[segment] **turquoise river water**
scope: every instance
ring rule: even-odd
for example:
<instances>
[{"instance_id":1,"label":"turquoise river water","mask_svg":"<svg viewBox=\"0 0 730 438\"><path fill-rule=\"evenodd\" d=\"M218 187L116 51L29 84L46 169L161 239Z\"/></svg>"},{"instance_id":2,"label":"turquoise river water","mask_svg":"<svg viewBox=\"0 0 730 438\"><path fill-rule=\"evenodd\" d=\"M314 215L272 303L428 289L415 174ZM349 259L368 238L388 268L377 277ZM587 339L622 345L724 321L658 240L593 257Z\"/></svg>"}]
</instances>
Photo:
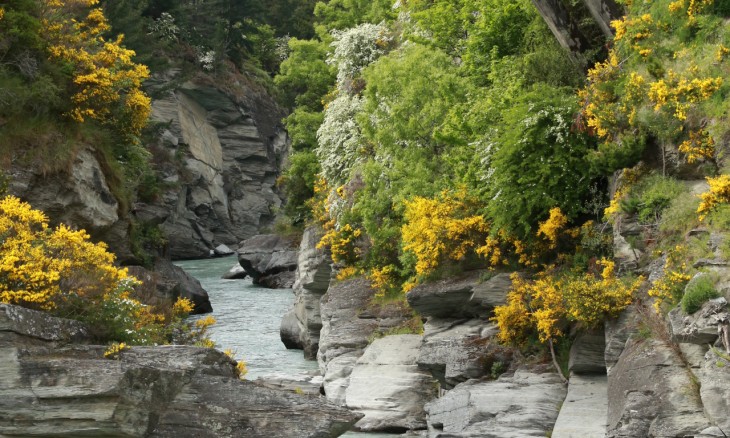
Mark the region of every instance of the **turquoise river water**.
<instances>
[{"instance_id":1,"label":"turquoise river water","mask_svg":"<svg viewBox=\"0 0 730 438\"><path fill-rule=\"evenodd\" d=\"M236 359L246 361L248 369L246 378L251 380L268 375L282 375L293 376L310 373L318 370L317 362L305 360L301 350L287 350L280 340L279 329L282 316L293 306L294 296L291 289L267 289L253 285L250 279L238 280L225 280L220 277L238 262L235 257L219 258L174 262L188 273L200 281L203 288L207 291L214 310L212 315L218 321L210 328L210 336L220 350L229 349L234 350ZM391 438L395 435L349 432L341 437L352 438Z\"/></svg>"}]
</instances>

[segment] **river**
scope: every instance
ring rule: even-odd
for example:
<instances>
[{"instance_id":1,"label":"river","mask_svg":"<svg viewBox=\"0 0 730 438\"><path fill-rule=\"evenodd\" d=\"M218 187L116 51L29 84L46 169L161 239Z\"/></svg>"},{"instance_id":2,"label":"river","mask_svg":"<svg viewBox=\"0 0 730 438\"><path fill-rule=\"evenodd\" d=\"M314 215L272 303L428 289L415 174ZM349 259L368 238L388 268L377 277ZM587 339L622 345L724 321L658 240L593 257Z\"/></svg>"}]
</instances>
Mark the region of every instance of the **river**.
<instances>
[{"instance_id":1,"label":"river","mask_svg":"<svg viewBox=\"0 0 730 438\"><path fill-rule=\"evenodd\" d=\"M212 316L218 321L209 329L210 337L221 350L233 349L236 360L244 360L247 364L248 372L245 378L252 380L268 375L279 375L294 376L316 372L318 368L317 362L304 359L302 350L287 350L280 340L279 329L282 317L293 305L294 296L291 289L268 289L253 285L250 279L238 280L225 280L220 277L238 262L235 257L227 257L197 260L181 261L175 263L201 282L202 287L207 291L214 310ZM393 438L395 435L347 432L342 438Z\"/></svg>"}]
</instances>

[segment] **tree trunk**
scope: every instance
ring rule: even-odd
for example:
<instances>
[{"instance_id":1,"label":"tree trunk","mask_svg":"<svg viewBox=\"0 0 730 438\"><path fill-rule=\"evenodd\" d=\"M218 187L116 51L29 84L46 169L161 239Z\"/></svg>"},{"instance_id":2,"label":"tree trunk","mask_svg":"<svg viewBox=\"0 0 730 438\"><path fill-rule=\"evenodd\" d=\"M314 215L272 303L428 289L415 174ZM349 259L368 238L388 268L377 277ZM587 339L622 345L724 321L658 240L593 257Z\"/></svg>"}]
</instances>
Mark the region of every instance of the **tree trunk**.
<instances>
[{"instance_id":1,"label":"tree trunk","mask_svg":"<svg viewBox=\"0 0 730 438\"><path fill-rule=\"evenodd\" d=\"M622 7L613 0L583 0L583 2L606 37L609 38L613 37L614 33L614 29L610 26L611 21L620 19L625 13Z\"/></svg>"},{"instance_id":2,"label":"tree trunk","mask_svg":"<svg viewBox=\"0 0 730 438\"><path fill-rule=\"evenodd\" d=\"M581 54L591 48L590 43L580 30L577 24L570 16L567 9L561 2L561 0L532 0L533 4L537 9L562 47L568 50L578 59L582 58Z\"/></svg>"}]
</instances>

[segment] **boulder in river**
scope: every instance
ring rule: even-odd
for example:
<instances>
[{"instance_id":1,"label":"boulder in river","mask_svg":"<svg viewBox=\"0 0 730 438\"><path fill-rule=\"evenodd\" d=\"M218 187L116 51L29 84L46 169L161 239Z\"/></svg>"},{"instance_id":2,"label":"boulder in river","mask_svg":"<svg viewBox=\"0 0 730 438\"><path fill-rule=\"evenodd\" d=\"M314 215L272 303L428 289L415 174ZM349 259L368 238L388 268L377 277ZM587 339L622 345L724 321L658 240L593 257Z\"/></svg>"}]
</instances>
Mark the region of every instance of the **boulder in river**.
<instances>
[{"instance_id":1,"label":"boulder in river","mask_svg":"<svg viewBox=\"0 0 730 438\"><path fill-rule=\"evenodd\" d=\"M140 266L132 266L128 267L130 274L134 276L148 286L154 287L161 296L171 299L175 299L179 297L190 299L194 305L193 314L209 313L213 311L207 292L202 287L199 281L188 274L181 268L175 265L168 260L162 259L157 259L152 272Z\"/></svg>"},{"instance_id":2,"label":"boulder in river","mask_svg":"<svg viewBox=\"0 0 730 438\"><path fill-rule=\"evenodd\" d=\"M246 240L242 241L238 250L238 259L240 264L252 278L254 284L270 288L289 288L293 286L297 264L298 254L294 242L290 239L274 234L258 235Z\"/></svg>"}]
</instances>

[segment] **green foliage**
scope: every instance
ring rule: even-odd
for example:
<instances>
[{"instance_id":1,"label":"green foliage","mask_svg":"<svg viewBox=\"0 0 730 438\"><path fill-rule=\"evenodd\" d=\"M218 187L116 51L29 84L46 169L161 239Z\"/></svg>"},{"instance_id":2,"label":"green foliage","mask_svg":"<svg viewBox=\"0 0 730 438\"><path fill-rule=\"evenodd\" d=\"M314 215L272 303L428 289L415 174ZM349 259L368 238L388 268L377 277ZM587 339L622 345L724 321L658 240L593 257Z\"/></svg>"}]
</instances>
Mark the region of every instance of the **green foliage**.
<instances>
[{"instance_id":1,"label":"green foliage","mask_svg":"<svg viewBox=\"0 0 730 438\"><path fill-rule=\"evenodd\" d=\"M336 29L344 29L354 27L359 24L367 22L372 23L378 23L384 20L389 20L395 18L395 13L392 7L393 3L391 0L331 0L327 1L318 1L315 6L314 13L318 23L317 28L317 32L320 37L325 40L330 31Z\"/></svg>"},{"instance_id":2,"label":"green foliage","mask_svg":"<svg viewBox=\"0 0 730 438\"><path fill-rule=\"evenodd\" d=\"M296 106L299 111L307 110L311 112L321 111L323 107L322 98L329 90L335 82L334 68L326 63L328 48L326 44L313 40L300 40L292 37L288 43L290 53L287 59L282 62L279 73L273 81L282 93L285 104L290 108Z\"/></svg>"},{"instance_id":3,"label":"green foliage","mask_svg":"<svg viewBox=\"0 0 730 438\"><path fill-rule=\"evenodd\" d=\"M664 210L669 207L673 200L683 192L684 188L682 184L673 178L665 177L659 174L653 173L641 180L637 185L632 187L629 193L629 197L621 202L621 207L626 213L637 214L638 218L641 223L658 223L661 215Z\"/></svg>"},{"instance_id":4,"label":"green foliage","mask_svg":"<svg viewBox=\"0 0 730 438\"><path fill-rule=\"evenodd\" d=\"M538 221L546 219L551 208L558 207L570 220L584 212L584 201L590 194L590 182L594 177L586 163L585 156L595 145L588 136L573 129L573 115L577 109L576 99L568 90L544 87L525 94L511 107L503 112L502 124L503 128L495 138L496 146L489 164L493 170L490 180L488 216L493 222L493 228L506 231L522 239L529 239Z\"/></svg>"},{"instance_id":5,"label":"green foliage","mask_svg":"<svg viewBox=\"0 0 730 438\"><path fill-rule=\"evenodd\" d=\"M438 156L450 145L459 140L444 134L444 126L452 109L465 99L466 86L451 58L442 52L419 45L408 45L401 50L390 53L364 72L364 79L368 85L364 93L366 101L363 116L358 120L367 139L376 144L378 149L389 154L429 153Z\"/></svg>"},{"instance_id":6,"label":"green foliage","mask_svg":"<svg viewBox=\"0 0 730 438\"><path fill-rule=\"evenodd\" d=\"M288 167L281 178L280 183L283 184L286 195L287 201L284 207L284 211L287 216L291 218L294 224L302 224L307 220L311 218L311 212L306 202L314 196L314 184L320 169L316 154L312 151L304 150L295 153L290 156L290 163Z\"/></svg>"},{"instance_id":7,"label":"green foliage","mask_svg":"<svg viewBox=\"0 0 730 438\"><path fill-rule=\"evenodd\" d=\"M715 289L715 281L711 275L707 274L700 274L692 279L687 285L685 289L684 294L681 300L681 306L683 311L688 314L695 313L704 303L710 299L716 298L720 296L719 292Z\"/></svg>"}]
</instances>

